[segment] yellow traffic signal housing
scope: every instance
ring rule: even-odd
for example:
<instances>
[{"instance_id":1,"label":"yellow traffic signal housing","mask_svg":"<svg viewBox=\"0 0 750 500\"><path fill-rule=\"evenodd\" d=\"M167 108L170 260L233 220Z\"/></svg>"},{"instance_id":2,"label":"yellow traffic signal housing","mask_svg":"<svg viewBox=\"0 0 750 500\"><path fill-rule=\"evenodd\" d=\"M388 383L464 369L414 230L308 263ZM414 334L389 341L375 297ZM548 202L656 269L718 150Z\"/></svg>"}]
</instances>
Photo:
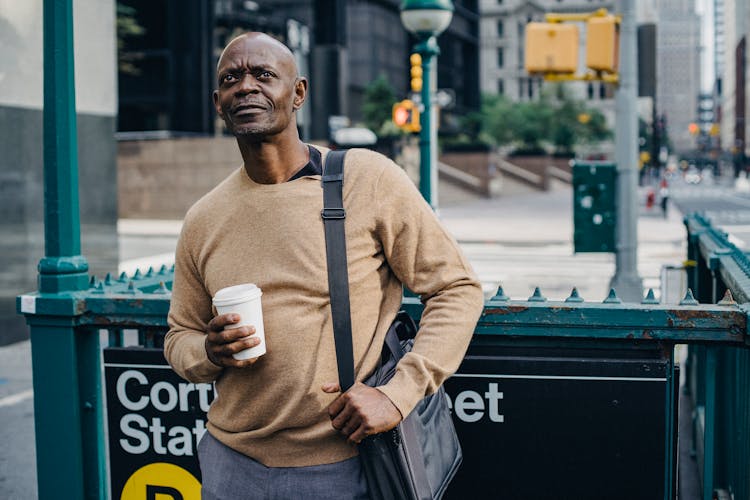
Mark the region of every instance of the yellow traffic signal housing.
<instances>
[{"instance_id":1,"label":"yellow traffic signal housing","mask_svg":"<svg viewBox=\"0 0 750 500\"><path fill-rule=\"evenodd\" d=\"M579 34L578 27L572 24L532 22L526 25L525 42L525 68L530 73L574 73L578 66Z\"/></svg>"},{"instance_id":2,"label":"yellow traffic signal housing","mask_svg":"<svg viewBox=\"0 0 750 500\"><path fill-rule=\"evenodd\" d=\"M410 87L413 92L421 92L423 85L423 76L422 59L421 55L417 53L413 53L410 57Z\"/></svg>"},{"instance_id":3,"label":"yellow traffic signal housing","mask_svg":"<svg viewBox=\"0 0 750 500\"><path fill-rule=\"evenodd\" d=\"M419 111L415 103L408 99L406 99L394 104L392 110L392 120L398 127L407 132L419 132L421 129Z\"/></svg>"},{"instance_id":4,"label":"yellow traffic signal housing","mask_svg":"<svg viewBox=\"0 0 750 500\"><path fill-rule=\"evenodd\" d=\"M604 16L592 17L587 20L586 24L587 28L586 55L586 66L595 71L599 71L611 73L616 73L619 65L618 57L619 51L619 23L617 19L614 15L606 15Z\"/></svg>"}]
</instances>

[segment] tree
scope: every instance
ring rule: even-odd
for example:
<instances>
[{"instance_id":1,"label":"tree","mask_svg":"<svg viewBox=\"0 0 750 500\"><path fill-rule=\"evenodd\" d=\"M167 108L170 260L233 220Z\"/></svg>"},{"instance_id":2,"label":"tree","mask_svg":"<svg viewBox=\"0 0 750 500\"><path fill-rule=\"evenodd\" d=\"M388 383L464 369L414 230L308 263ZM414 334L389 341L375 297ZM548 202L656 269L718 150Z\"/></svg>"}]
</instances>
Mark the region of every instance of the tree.
<instances>
[{"instance_id":1,"label":"tree","mask_svg":"<svg viewBox=\"0 0 750 500\"><path fill-rule=\"evenodd\" d=\"M552 120L554 111L547 98L543 95L539 100L514 103L511 114L512 126L512 133L517 144L516 152L528 154L541 154L545 152L543 143L550 140Z\"/></svg>"},{"instance_id":2,"label":"tree","mask_svg":"<svg viewBox=\"0 0 750 500\"><path fill-rule=\"evenodd\" d=\"M137 55L127 52L125 47L127 38L143 36L145 34L145 30L138 22L135 16L135 9L117 2L116 7L116 25L117 39L118 61L118 70L122 73L132 75L136 75L140 74L140 70L136 65Z\"/></svg>"},{"instance_id":3,"label":"tree","mask_svg":"<svg viewBox=\"0 0 750 500\"><path fill-rule=\"evenodd\" d=\"M496 145L500 146L508 144L514 140L513 125L512 121L513 105L504 95L498 95L486 94L482 96L482 105L480 113L481 121L481 129L480 133L486 133Z\"/></svg>"},{"instance_id":4,"label":"tree","mask_svg":"<svg viewBox=\"0 0 750 500\"><path fill-rule=\"evenodd\" d=\"M385 76L381 75L369 84L365 90L362 108L362 112L366 126L378 135L391 135L387 132L394 129L387 124L391 121L392 106L396 101L395 93Z\"/></svg>"},{"instance_id":5,"label":"tree","mask_svg":"<svg viewBox=\"0 0 750 500\"><path fill-rule=\"evenodd\" d=\"M611 137L611 133L607 127L604 115L597 110L586 106L585 102L570 98L561 84L556 90L557 96L557 103L552 118L552 133L550 138L555 147L555 153L562 155L574 155L576 145L590 143L596 143Z\"/></svg>"}]
</instances>

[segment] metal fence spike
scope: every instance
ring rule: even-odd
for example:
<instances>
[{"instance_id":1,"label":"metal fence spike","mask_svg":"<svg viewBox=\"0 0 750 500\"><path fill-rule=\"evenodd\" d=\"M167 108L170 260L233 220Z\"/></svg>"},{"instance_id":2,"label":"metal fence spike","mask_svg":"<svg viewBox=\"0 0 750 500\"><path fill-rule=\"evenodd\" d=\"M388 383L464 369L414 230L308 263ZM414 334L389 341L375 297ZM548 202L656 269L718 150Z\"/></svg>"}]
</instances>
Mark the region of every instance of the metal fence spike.
<instances>
[{"instance_id":1,"label":"metal fence spike","mask_svg":"<svg viewBox=\"0 0 750 500\"><path fill-rule=\"evenodd\" d=\"M135 294L136 292L135 284L133 280L130 280L128 283L127 291L125 293L131 294Z\"/></svg>"},{"instance_id":2,"label":"metal fence spike","mask_svg":"<svg viewBox=\"0 0 750 500\"><path fill-rule=\"evenodd\" d=\"M165 274L167 271L167 266L163 264L160 269L159 272L159 274Z\"/></svg>"},{"instance_id":3,"label":"metal fence spike","mask_svg":"<svg viewBox=\"0 0 750 500\"><path fill-rule=\"evenodd\" d=\"M152 293L154 294L169 294L170 292L166 285L164 281L160 281L159 286L159 288Z\"/></svg>"},{"instance_id":4,"label":"metal fence spike","mask_svg":"<svg viewBox=\"0 0 750 500\"><path fill-rule=\"evenodd\" d=\"M645 297L642 301L641 303L644 304L659 304L659 302L655 297L654 292L652 288L649 288L649 289Z\"/></svg>"},{"instance_id":5,"label":"metal fence spike","mask_svg":"<svg viewBox=\"0 0 750 500\"><path fill-rule=\"evenodd\" d=\"M694 298L692 291L690 288L688 288L685 297L681 300L679 304L682 305L699 305L698 301Z\"/></svg>"},{"instance_id":6,"label":"metal fence spike","mask_svg":"<svg viewBox=\"0 0 750 500\"><path fill-rule=\"evenodd\" d=\"M544 297L540 289L540 287L535 287L535 289L532 295L528 299L528 301L533 302L545 302L548 298Z\"/></svg>"},{"instance_id":7,"label":"metal fence spike","mask_svg":"<svg viewBox=\"0 0 750 500\"><path fill-rule=\"evenodd\" d=\"M619 304L623 302L617 297L616 292L614 288L611 288L608 295L604 300L603 303L614 303Z\"/></svg>"},{"instance_id":8,"label":"metal fence spike","mask_svg":"<svg viewBox=\"0 0 750 500\"><path fill-rule=\"evenodd\" d=\"M90 284L89 282L90 288L92 288L96 287L97 281L96 276L92 275L90 279Z\"/></svg>"},{"instance_id":9,"label":"metal fence spike","mask_svg":"<svg viewBox=\"0 0 750 500\"><path fill-rule=\"evenodd\" d=\"M105 277L104 284L108 286L110 286L112 282L112 278L111 273L107 273Z\"/></svg>"},{"instance_id":10,"label":"metal fence spike","mask_svg":"<svg viewBox=\"0 0 750 500\"><path fill-rule=\"evenodd\" d=\"M175 264L172 264L171 267L170 271L171 270L173 273L175 269Z\"/></svg>"},{"instance_id":11,"label":"metal fence spike","mask_svg":"<svg viewBox=\"0 0 750 500\"><path fill-rule=\"evenodd\" d=\"M137 269L135 273L133 275L132 279L135 280L141 279L142 275L141 274L140 269Z\"/></svg>"},{"instance_id":12,"label":"metal fence spike","mask_svg":"<svg viewBox=\"0 0 750 500\"><path fill-rule=\"evenodd\" d=\"M124 283L128 281L128 277L126 273L126 272L123 271L120 275L118 281L122 282Z\"/></svg>"},{"instance_id":13,"label":"metal fence spike","mask_svg":"<svg viewBox=\"0 0 750 500\"><path fill-rule=\"evenodd\" d=\"M105 294L104 285L101 281L99 281L95 288L95 290L91 293L100 294Z\"/></svg>"},{"instance_id":14,"label":"metal fence spike","mask_svg":"<svg viewBox=\"0 0 750 500\"><path fill-rule=\"evenodd\" d=\"M153 276L154 272L154 271L153 267L149 267L149 268L145 276L148 277L149 277Z\"/></svg>"},{"instance_id":15,"label":"metal fence spike","mask_svg":"<svg viewBox=\"0 0 750 500\"><path fill-rule=\"evenodd\" d=\"M736 303L733 298L732 292L728 289L727 289L723 297L717 304L718 305L736 305Z\"/></svg>"},{"instance_id":16,"label":"metal fence spike","mask_svg":"<svg viewBox=\"0 0 750 500\"><path fill-rule=\"evenodd\" d=\"M584 300L580 295L577 289L577 287L574 287L571 292L569 297L565 298L565 302L584 302Z\"/></svg>"},{"instance_id":17,"label":"metal fence spike","mask_svg":"<svg viewBox=\"0 0 750 500\"><path fill-rule=\"evenodd\" d=\"M495 295L493 296L491 300L500 301L506 301L510 300L510 298L504 294L503 286L499 285Z\"/></svg>"}]
</instances>

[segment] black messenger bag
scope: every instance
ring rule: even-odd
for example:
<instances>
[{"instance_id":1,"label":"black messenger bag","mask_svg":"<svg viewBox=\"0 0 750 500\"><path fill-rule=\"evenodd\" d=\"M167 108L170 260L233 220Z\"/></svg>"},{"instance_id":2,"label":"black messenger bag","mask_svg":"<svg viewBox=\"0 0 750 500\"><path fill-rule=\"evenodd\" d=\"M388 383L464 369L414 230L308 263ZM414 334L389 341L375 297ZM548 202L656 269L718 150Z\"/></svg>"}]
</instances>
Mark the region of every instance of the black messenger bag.
<instances>
[{"instance_id":1,"label":"black messenger bag","mask_svg":"<svg viewBox=\"0 0 750 500\"><path fill-rule=\"evenodd\" d=\"M358 450L368 487L370 498L374 500L424 500L441 498L462 461L462 454L444 389L442 385L437 392L421 400L410 414L392 430L365 438L360 444ZM342 393L349 389L355 382L344 225L345 215L342 192L344 151L331 151L327 154L323 173L324 207L322 214L325 231L329 286L339 379ZM409 315L401 310L391 325L386 335L379 366L363 383L373 387L385 384L393 377L397 363L412 347L417 329Z\"/></svg>"}]
</instances>

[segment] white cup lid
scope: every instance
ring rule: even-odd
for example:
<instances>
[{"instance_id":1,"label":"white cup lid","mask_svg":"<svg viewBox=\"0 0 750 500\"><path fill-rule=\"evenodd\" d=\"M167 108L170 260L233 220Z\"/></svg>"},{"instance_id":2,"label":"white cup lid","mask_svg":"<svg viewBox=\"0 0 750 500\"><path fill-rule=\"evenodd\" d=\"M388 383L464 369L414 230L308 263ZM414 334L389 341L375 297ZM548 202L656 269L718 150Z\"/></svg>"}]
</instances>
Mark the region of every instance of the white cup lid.
<instances>
[{"instance_id":1,"label":"white cup lid","mask_svg":"<svg viewBox=\"0 0 750 500\"><path fill-rule=\"evenodd\" d=\"M254 284L242 284L224 288L217 291L213 299L213 304L217 306L223 306L232 305L257 298L259 298L262 294L261 290Z\"/></svg>"}]
</instances>

